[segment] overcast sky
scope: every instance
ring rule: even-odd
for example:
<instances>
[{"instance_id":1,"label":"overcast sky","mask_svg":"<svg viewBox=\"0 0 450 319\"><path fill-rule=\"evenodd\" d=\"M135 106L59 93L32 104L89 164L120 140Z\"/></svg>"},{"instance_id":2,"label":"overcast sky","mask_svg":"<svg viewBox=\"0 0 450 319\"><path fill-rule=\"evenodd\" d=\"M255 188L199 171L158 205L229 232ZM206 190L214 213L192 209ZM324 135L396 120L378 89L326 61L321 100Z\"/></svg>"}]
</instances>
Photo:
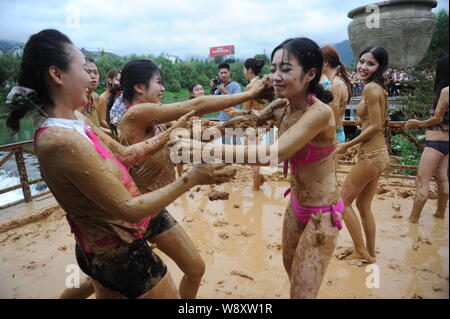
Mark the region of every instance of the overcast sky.
<instances>
[{"instance_id":1,"label":"overcast sky","mask_svg":"<svg viewBox=\"0 0 450 319\"><path fill-rule=\"evenodd\" d=\"M183 58L192 56L205 57L209 54L209 47L234 44L237 57L246 58L265 51L269 54L274 47L289 37L300 36L310 37L320 45L337 43L348 38L347 27L351 21L346 14L354 8L376 2L369 0L285 0L281 1L257 0L146 0L50 0L46 1L24 0L14 1L0 0L0 40L12 40L24 42L33 34L42 29L55 28L68 35L77 47L92 50L102 49L121 55L134 53L158 55L163 52ZM443 8L448 9L448 0L438 0L438 9Z\"/></svg>"}]
</instances>

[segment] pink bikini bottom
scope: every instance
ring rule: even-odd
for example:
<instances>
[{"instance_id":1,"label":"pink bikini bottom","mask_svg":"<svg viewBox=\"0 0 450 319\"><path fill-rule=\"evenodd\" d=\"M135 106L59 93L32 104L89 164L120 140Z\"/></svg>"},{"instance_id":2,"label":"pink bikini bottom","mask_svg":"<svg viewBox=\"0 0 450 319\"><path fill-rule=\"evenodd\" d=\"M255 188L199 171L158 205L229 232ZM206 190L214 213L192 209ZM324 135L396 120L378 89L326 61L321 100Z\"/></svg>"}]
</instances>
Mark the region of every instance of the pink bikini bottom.
<instances>
[{"instance_id":1,"label":"pink bikini bottom","mask_svg":"<svg viewBox=\"0 0 450 319\"><path fill-rule=\"evenodd\" d=\"M339 230L342 229L342 224L338 215L339 213L343 219L344 211L344 203L341 197L338 202L334 205L324 206L317 206L319 207L300 205L291 193L291 202L295 213L299 221L305 225L307 225L312 214L316 214L330 212L332 218L333 226L337 227ZM285 193L284 197L291 191L290 187Z\"/></svg>"}]
</instances>

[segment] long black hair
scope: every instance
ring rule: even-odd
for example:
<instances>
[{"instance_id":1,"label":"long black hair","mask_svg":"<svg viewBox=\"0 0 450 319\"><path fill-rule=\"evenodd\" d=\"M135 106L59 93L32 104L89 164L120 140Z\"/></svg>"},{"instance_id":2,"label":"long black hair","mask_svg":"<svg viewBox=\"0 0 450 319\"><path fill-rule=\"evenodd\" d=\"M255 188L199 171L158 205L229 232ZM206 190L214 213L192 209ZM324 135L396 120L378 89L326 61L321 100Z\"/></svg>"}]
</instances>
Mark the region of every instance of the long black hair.
<instances>
[{"instance_id":1,"label":"long black hair","mask_svg":"<svg viewBox=\"0 0 450 319\"><path fill-rule=\"evenodd\" d=\"M434 86L435 99L433 105L433 109L435 109L439 100L441 92L442 89L449 86L449 56L447 55L438 59L436 65L436 74Z\"/></svg>"},{"instance_id":2,"label":"long black hair","mask_svg":"<svg viewBox=\"0 0 450 319\"><path fill-rule=\"evenodd\" d=\"M281 49L286 50L288 54L293 55L302 67L304 74L313 68L316 70L316 76L310 83L308 89L308 93L315 93L318 99L327 104L333 100L333 94L324 88L322 84L319 83L321 78L323 63L323 57L319 46L311 39L301 37L303 38L294 38L286 40L274 49L271 55L271 60L273 60L275 52Z\"/></svg>"},{"instance_id":3,"label":"long black hair","mask_svg":"<svg viewBox=\"0 0 450 319\"><path fill-rule=\"evenodd\" d=\"M369 82L374 82L380 84L386 90L386 79L384 75L388 68L389 64L389 59L387 50L383 47L379 46L373 46L365 49L359 54L359 59L365 54L370 52L379 64L377 69L374 73L369 79Z\"/></svg>"},{"instance_id":4,"label":"long black hair","mask_svg":"<svg viewBox=\"0 0 450 319\"><path fill-rule=\"evenodd\" d=\"M36 109L33 103L41 109L54 105L50 95L48 84L48 71L50 66L55 66L63 71L69 70L70 56L68 45L74 45L67 36L56 30L52 29L45 29L31 36L25 45L21 61L18 81L18 85L32 89L36 92L31 102L27 100L23 103L13 103L8 105L10 113L6 121L7 126L14 132L20 131L20 119L25 116L28 112Z\"/></svg>"},{"instance_id":5,"label":"long black hair","mask_svg":"<svg viewBox=\"0 0 450 319\"><path fill-rule=\"evenodd\" d=\"M359 59L365 54L370 52L379 64L378 68L372 75L369 79L369 82L374 82L382 86L386 91L387 78L386 80L385 73L388 69L389 63L389 59L387 50L383 47L377 46L369 47L362 51L360 55L359 54ZM387 128L390 120L389 113L388 102L386 97L385 102L384 127L385 130Z\"/></svg>"},{"instance_id":6,"label":"long black hair","mask_svg":"<svg viewBox=\"0 0 450 319\"><path fill-rule=\"evenodd\" d=\"M124 101L130 103L133 99L135 93L134 89L134 85L139 84L144 84L146 89L149 87L150 81L155 72L161 73L159 69L152 61L145 59L137 59L128 62L123 68L121 72L120 88L122 91ZM107 122L111 129L111 130L116 131L116 129L110 122L110 111L114 103L116 96L117 92L115 88L113 87L108 101L106 118Z\"/></svg>"}]
</instances>

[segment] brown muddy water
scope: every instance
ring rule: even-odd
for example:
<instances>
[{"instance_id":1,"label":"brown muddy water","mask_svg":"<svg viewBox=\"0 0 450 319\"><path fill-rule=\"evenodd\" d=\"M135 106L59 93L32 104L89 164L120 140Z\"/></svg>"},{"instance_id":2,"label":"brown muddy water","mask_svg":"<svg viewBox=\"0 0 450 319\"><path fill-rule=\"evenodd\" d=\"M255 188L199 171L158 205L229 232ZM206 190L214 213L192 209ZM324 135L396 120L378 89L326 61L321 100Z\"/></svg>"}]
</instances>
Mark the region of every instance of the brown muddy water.
<instances>
[{"instance_id":1,"label":"brown muddy water","mask_svg":"<svg viewBox=\"0 0 450 319\"><path fill-rule=\"evenodd\" d=\"M289 298L289 282L282 263L281 248L281 234L283 218L287 202L283 195L288 184L279 173L271 175L260 191L252 191L250 168L241 168L235 182L213 187L218 191L224 191L230 193L229 200L210 201L206 194L212 190L210 186L195 187L171 204L168 209L189 234L206 264L206 270L197 298ZM449 298L449 233L448 210L444 220L433 217L437 201L431 198L426 204L419 224L409 224L408 218L413 202L414 180L396 180L383 178L380 182L379 193L375 198L372 206L377 225L377 262L371 266L341 259L352 245L348 231L345 227L341 230L336 248L317 298ZM64 288L69 274L67 265L76 264L74 252L74 240L62 210L58 210L44 220L19 227L0 234L0 298L57 298ZM164 259L177 285L183 275L173 261L156 249L156 253Z\"/></svg>"}]
</instances>

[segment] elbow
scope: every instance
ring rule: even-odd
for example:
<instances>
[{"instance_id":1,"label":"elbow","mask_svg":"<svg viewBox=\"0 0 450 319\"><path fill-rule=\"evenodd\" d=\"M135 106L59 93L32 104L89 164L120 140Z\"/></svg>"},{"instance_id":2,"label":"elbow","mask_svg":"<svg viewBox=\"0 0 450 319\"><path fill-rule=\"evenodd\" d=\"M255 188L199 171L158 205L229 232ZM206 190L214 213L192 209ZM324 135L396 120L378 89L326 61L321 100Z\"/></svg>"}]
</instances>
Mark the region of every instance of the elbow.
<instances>
[{"instance_id":1,"label":"elbow","mask_svg":"<svg viewBox=\"0 0 450 319\"><path fill-rule=\"evenodd\" d=\"M118 212L117 216L119 219L128 223L135 224L139 223L142 219L143 218L138 218L134 213L133 215L132 210L129 209L129 210L124 209L119 212Z\"/></svg>"},{"instance_id":2,"label":"elbow","mask_svg":"<svg viewBox=\"0 0 450 319\"><path fill-rule=\"evenodd\" d=\"M441 123L442 123L443 119L443 117L433 117L431 121L430 126L437 125Z\"/></svg>"},{"instance_id":3,"label":"elbow","mask_svg":"<svg viewBox=\"0 0 450 319\"><path fill-rule=\"evenodd\" d=\"M139 222L143 219L138 212L138 207L139 203L134 196L130 198L121 200L113 200L114 204L108 207L106 211L110 212L112 218L120 220L125 222L134 224Z\"/></svg>"},{"instance_id":4,"label":"elbow","mask_svg":"<svg viewBox=\"0 0 450 319\"><path fill-rule=\"evenodd\" d=\"M136 156L124 155L119 155L121 156L117 156L117 160L127 168L133 165L137 165L140 164L137 157Z\"/></svg>"},{"instance_id":5,"label":"elbow","mask_svg":"<svg viewBox=\"0 0 450 319\"><path fill-rule=\"evenodd\" d=\"M285 148L281 147L280 149L274 151L277 153L275 154L276 158L276 160L274 159L274 155L272 153L274 152L272 148L270 149L271 153L271 157L272 161L275 161L278 163L282 162L294 156L294 153L290 152Z\"/></svg>"}]
</instances>

